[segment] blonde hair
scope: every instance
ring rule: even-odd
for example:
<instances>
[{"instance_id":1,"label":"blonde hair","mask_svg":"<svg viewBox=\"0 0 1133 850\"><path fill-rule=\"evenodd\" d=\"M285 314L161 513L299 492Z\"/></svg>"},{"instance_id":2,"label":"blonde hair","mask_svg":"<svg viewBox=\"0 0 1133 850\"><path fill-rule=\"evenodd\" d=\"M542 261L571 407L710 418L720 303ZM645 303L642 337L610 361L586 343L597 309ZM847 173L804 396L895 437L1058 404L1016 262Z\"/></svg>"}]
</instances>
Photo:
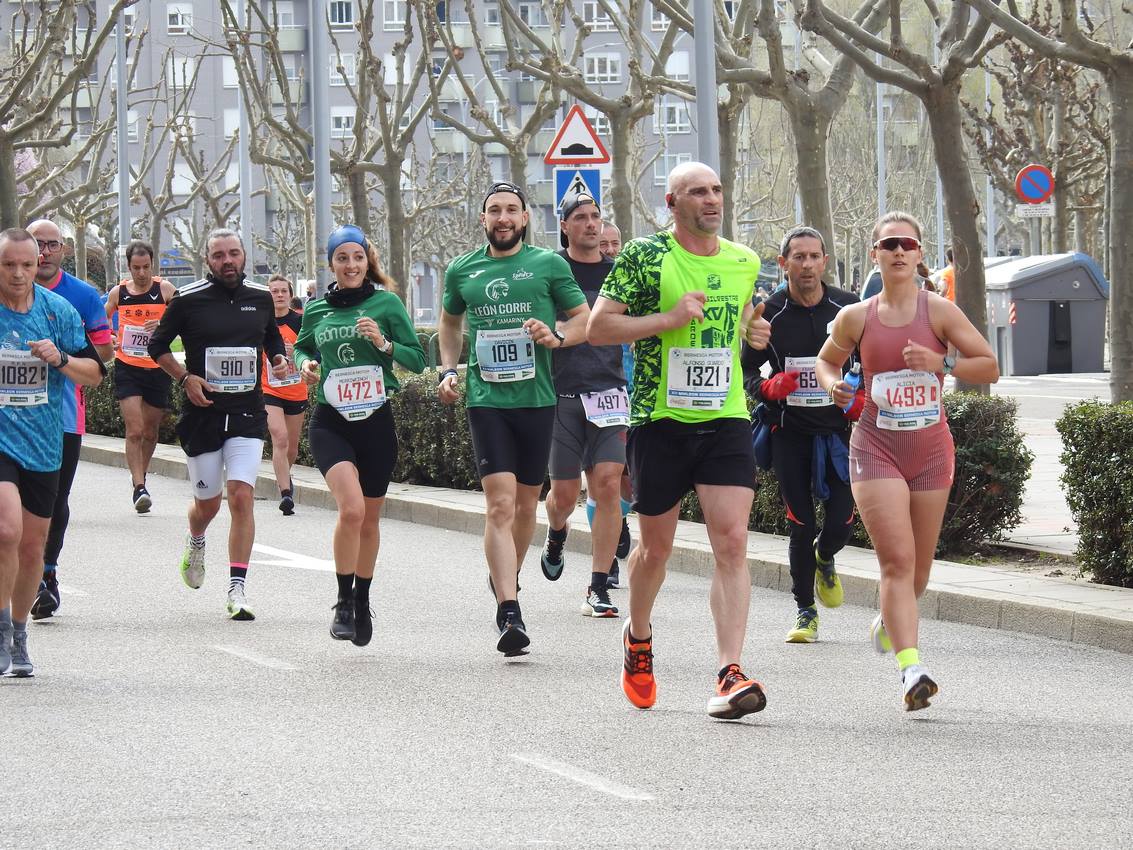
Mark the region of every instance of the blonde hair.
<instances>
[{"instance_id":1,"label":"blonde hair","mask_svg":"<svg viewBox=\"0 0 1133 850\"><path fill-rule=\"evenodd\" d=\"M893 223L906 223L910 225L915 229L918 240L922 240L922 227L920 223L912 214L901 211L890 211L877 219L872 232L872 241L877 242L881 230L885 225Z\"/></svg>"},{"instance_id":2,"label":"blonde hair","mask_svg":"<svg viewBox=\"0 0 1133 850\"><path fill-rule=\"evenodd\" d=\"M385 271L381 264L379 255L376 246L371 242L368 247L367 256L369 271L369 275L373 281L381 285L387 290L397 294L401 293L398 284Z\"/></svg>"}]
</instances>

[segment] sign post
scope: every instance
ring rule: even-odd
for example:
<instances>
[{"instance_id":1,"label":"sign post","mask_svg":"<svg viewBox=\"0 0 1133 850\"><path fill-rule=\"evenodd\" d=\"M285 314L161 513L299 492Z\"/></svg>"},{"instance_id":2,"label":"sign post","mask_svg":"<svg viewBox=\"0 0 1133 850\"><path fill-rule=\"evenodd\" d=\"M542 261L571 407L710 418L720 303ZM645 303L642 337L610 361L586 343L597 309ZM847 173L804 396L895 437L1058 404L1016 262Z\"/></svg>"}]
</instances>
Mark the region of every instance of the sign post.
<instances>
[{"instance_id":1,"label":"sign post","mask_svg":"<svg viewBox=\"0 0 1133 850\"><path fill-rule=\"evenodd\" d=\"M1020 170L1015 179L1016 194L1022 204L1016 206L1016 213L1019 217L1030 219L1031 248L1032 255L1041 254L1041 218L1054 216L1054 205L1048 202L1055 190L1055 180L1051 171L1045 166L1038 164L1029 164Z\"/></svg>"},{"instance_id":2,"label":"sign post","mask_svg":"<svg viewBox=\"0 0 1133 850\"><path fill-rule=\"evenodd\" d=\"M601 187L600 166L610 162L611 157L579 105L575 104L569 110L544 158L546 164L554 166L555 200L556 211L561 210L566 198L580 194L590 195L601 207Z\"/></svg>"}]
</instances>

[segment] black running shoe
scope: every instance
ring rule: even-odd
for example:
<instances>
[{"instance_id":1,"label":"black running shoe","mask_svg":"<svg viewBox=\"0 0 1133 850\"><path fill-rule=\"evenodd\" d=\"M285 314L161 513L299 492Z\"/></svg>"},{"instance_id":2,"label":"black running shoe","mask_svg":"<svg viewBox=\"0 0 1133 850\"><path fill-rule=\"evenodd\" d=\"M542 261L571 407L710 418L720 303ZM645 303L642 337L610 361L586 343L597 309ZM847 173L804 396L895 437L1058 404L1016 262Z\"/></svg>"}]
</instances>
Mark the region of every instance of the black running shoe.
<instances>
[{"instance_id":1,"label":"black running shoe","mask_svg":"<svg viewBox=\"0 0 1133 850\"><path fill-rule=\"evenodd\" d=\"M616 557L620 559L624 559L628 556L631 549L632 541L627 519L623 517L621 532L616 551Z\"/></svg>"},{"instance_id":2,"label":"black running shoe","mask_svg":"<svg viewBox=\"0 0 1133 850\"><path fill-rule=\"evenodd\" d=\"M618 588L620 579L620 570L618 560L615 558L611 566L607 581L607 588Z\"/></svg>"},{"instance_id":3,"label":"black running shoe","mask_svg":"<svg viewBox=\"0 0 1133 850\"><path fill-rule=\"evenodd\" d=\"M352 642L357 646L365 646L370 642L372 635L372 619L373 613L369 606L368 600L361 600L356 597L353 601L354 631Z\"/></svg>"},{"instance_id":4,"label":"black running shoe","mask_svg":"<svg viewBox=\"0 0 1133 850\"><path fill-rule=\"evenodd\" d=\"M32 620L39 620L51 617L58 610L61 601L56 573L45 573L31 610Z\"/></svg>"},{"instance_id":5,"label":"black running shoe","mask_svg":"<svg viewBox=\"0 0 1133 850\"><path fill-rule=\"evenodd\" d=\"M353 640L355 636L355 629L354 606L353 600L348 600L339 599L333 607L334 611L334 617L330 629L331 637L337 640Z\"/></svg>"},{"instance_id":6,"label":"black running shoe","mask_svg":"<svg viewBox=\"0 0 1133 850\"><path fill-rule=\"evenodd\" d=\"M496 649L507 657L512 657L527 654L527 648L530 643L530 639L526 633L524 623L518 610L510 609L497 614L497 624L500 630L500 635Z\"/></svg>"},{"instance_id":7,"label":"black running shoe","mask_svg":"<svg viewBox=\"0 0 1133 850\"><path fill-rule=\"evenodd\" d=\"M284 516L289 516L294 515L295 502L291 494L286 495L282 496L278 507Z\"/></svg>"},{"instance_id":8,"label":"black running shoe","mask_svg":"<svg viewBox=\"0 0 1133 850\"><path fill-rule=\"evenodd\" d=\"M133 506L137 513L141 514L149 512L152 506L152 498L144 485L139 485L134 488L132 499Z\"/></svg>"},{"instance_id":9,"label":"black running shoe","mask_svg":"<svg viewBox=\"0 0 1133 850\"><path fill-rule=\"evenodd\" d=\"M545 544L540 560L543 573L548 580L555 581L561 577L565 563L563 555L563 549L569 529L569 522L562 529L556 530L548 528Z\"/></svg>"}]
</instances>

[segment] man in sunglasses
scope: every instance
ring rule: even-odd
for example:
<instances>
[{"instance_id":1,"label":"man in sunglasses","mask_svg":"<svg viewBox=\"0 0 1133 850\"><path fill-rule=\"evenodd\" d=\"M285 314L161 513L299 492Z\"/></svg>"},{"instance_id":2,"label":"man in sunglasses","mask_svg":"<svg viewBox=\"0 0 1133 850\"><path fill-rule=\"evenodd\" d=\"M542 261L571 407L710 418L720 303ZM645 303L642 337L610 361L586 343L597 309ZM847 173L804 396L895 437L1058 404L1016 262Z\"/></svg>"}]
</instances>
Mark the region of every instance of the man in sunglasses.
<instances>
[{"instance_id":1,"label":"man in sunglasses","mask_svg":"<svg viewBox=\"0 0 1133 850\"><path fill-rule=\"evenodd\" d=\"M744 675L740 662L746 631L751 585L747 559L747 526L755 485L755 467L739 357L741 338L753 345L765 345L771 329L752 302L760 266L756 252L718 236L724 209L723 187L715 171L703 163L683 163L669 174L666 201L674 220L673 228L625 245L593 308L587 339L593 345L637 342L627 450L641 540L629 559L629 616L623 631L622 690L632 705L647 710L656 700L651 616L673 544L683 496L696 490L715 559L710 599L716 632L719 670L707 710L711 717L732 720L763 709L767 703L762 684Z\"/></svg>"},{"instance_id":2,"label":"man in sunglasses","mask_svg":"<svg viewBox=\"0 0 1133 850\"><path fill-rule=\"evenodd\" d=\"M785 637L788 643L814 643L818 638L817 598L828 609L840 606L845 595L834 565L834 555L844 547L852 530L854 509L849 480L848 447L851 422L858 420L865 403L864 389L859 389L848 411L837 408L815 378L815 361L837 314L847 305L859 302L858 296L822 282L828 259L822 234L812 227L798 226L785 233L777 261L787 277L787 286L768 298L764 315L771 325L769 344L759 349L745 345L741 359L747 391L767 407L763 422L771 422L771 458L790 526L789 558L793 594L797 610L795 624ZM815 497L824 503L824 521L820 533L816 526ZM761 378L761 366L770 363L770 377Z\"/></svg>"},{"instance_id":3,"label":"man in sunglasses","mask_svg":"<svg viewBox=\"0 0 1133 850\"><path fill-rule=\"evenodd\" d=\"M447 405L459 399L457 367L463 346L462 324L466 321L471 344L466 375L466 406L475 459L487 503L484 550L496 604L497 650L509 657L524 654L530 642L517 600L519 568L533 538L536 506L546 474L557 400L552 374L551 350L584 342L589 307L565 260L553 252L524 243L530 218L523 189L505 181L489 187L480 216L488 244L454 260L446 270L442 312L439 327L440 369L438 396Z\"/></svg>"},{"instance_id":4,"label":"man in sunglasses","mask_svg":"<svg viewBox=\"0 0 1133 850\"><path fill-rule=\"evenodd\" d=\"M69 496L78 465L82 436L85 432L85 401L80 387L67 379L64 384L63 413L63 453L55 504L45 549L43 580L32 609L32 617L37 620L50 617L59 609L60 599L57 575L57 567L70 517ZM109 361L114 354L110 326L97 288L64 271L62 267L66 247L59 227L49 220L41 219L31 223L27 229L36 241L39 252L39 263L36 273L36 283L64 298L76 309L83 323L84 331L103 362Z\"/></svg>"}]
</instances>

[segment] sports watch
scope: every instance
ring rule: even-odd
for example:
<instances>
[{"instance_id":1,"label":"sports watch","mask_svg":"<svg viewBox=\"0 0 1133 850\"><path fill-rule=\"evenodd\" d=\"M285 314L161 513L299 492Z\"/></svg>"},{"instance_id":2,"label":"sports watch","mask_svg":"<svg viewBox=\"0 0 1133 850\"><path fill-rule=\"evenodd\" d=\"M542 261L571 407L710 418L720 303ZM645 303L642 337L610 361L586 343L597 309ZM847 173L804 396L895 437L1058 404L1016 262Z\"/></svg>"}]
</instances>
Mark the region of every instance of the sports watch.
<instances>
[{"instance_id":1,"label":"sports watch","mask_svg":"<svg viewBox=\"0 0 1133 850\"><path fill-rule=\"evenodd\" d=\"M956 356L945 355L943 359L943 375L951 375L956 364Z\"/></svg>"}]
</instances>

